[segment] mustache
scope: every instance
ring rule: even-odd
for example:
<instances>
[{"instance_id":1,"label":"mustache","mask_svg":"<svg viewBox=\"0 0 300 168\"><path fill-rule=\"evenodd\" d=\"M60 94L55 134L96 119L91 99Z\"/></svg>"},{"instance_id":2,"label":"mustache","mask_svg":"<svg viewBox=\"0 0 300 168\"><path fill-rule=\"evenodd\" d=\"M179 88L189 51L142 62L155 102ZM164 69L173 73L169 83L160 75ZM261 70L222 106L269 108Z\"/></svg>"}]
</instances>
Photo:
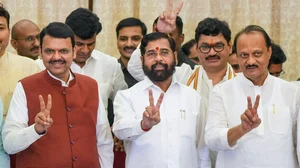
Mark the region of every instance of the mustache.
<instances>
[{"instance_id":1,"label":"mustache","mask_svg":"<svg viewBox=\"0 0 300 168\"><path fill-rule=\"evenodd\" d=\"M126 50L130 49L135 50L137 48L132 46L130 47L124 47L123 51L124 50Z\"/></svg>"},{"instance_id":2,"label":"mustache","mask_svg":"<svg viewBox=\"0 0 300 168\"><path fill-rule=\"evenodd\" d=\"M162 62L158 62L151 66L151 68L153 71L155 67L156 68L158 65L162 65L165 69L168 69L168 65L166 64L160 63Z\"/></svg>"},{"instance_id":3,"label":"mustache","mask_svg":"<svg viewBox=\"0 0 300 168\"><path fill-rule=\"evenodd\" d=\"M205 56L205 60L207 60L211 58L218 57L216 58L220 59L220 56L218 55L210 55L206 57Z\"/></svg>"},{"instance_id":4,"label":"mustache","mask_svg":"<svg viewBox=\"0 0 300 168\"><path fill-rule=\"evenodd\" d=\"M35 50L39 50L39 47L37 46L33 47L29 50L31 51Z\"/></svg>"},{"instance_id":5,"label":"mustache","mask_svg":"<svg viewBox=\"0 0 300 168\"><path fill-rule=\"evenodd\" d=\"M250 65L248 65L246 66L247 70L249 68L258 68L258 65L254 64Z\"/></svg>"},{"instance_id":6,"label":"mustache","mask_svg":"<svg viewBox=\"0 0 300 168\"><path fill-rule=\"evenodd\" d=\"M56 60L51 60L50 59L49 64L60 63L65 63L67 62L63 59L60 59Z\"/></svg>"}]
</instances>

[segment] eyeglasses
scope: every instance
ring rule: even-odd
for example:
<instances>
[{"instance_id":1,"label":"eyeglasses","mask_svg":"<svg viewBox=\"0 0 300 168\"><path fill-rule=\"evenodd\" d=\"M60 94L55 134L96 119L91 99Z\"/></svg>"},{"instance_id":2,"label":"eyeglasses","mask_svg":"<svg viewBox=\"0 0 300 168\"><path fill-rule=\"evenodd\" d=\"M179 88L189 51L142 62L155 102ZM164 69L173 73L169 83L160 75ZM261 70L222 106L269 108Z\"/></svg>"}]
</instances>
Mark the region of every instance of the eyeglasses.
<instances>
[{"instance_id":1,"label":"eyeglasses","mask_svg":"<svg viewBox=\"0 0 300 168\"><path fill-rule=\"evenodd\" d=\"M156 58L158 54L162 57L166 57L170 55L172 52L167 49L161 49L160 51L152 50L147 51L145 54L144 54L147 59L152 59Z\"/></svg>"},{"instance_id":2,"label":"eyeglasses","mask_svg":"<svg viewBox=\"0 0 300 168\"><path fill-rule=\"evenodd\" d=\"M28 43L31 43L35 41L36 38L39 42L40 38L40 34L39 34L35 36L33 36L33 35L25 37L24 39L14 39L17 40L23 40Z\"/></svg>"},{"instance_id":3,"label":"eyeglasses","mask_svg":"<svg viewBox=\"0 0 300 168\"><path fill-rule=\"evenodd\" d=\"M204 44L199 47L200 51L204 54L208 54L211 50L211 48L213 48L215 52L220 52L224 50L224 46L226 46L222 43L218 43L214 45L212 45Z\"/></svg>"},{"instance_id":4,"label":"eyeglasses","mask_svg":"<svg viewBox=\"0 0 300 168\"><path fill-rule=\"evenodd\" d=\"M270 74L271 75L277 77L278 77L285 74L285 71L283 70L280 71L282 72L273 73L269 72Z\"/></svg>"}]
</instances>

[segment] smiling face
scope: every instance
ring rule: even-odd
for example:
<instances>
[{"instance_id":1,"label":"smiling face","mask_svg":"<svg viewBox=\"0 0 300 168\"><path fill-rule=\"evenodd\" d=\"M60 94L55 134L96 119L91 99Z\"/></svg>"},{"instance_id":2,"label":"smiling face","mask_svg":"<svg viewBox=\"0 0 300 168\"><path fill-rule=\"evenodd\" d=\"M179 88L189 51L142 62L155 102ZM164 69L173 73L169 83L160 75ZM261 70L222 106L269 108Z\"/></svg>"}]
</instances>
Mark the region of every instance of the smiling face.
<instances>
[{"instance_id":1,"label":"smiling face","mask_svg":"<svg viewBox=\"0 0 300 168\"><path fill-rule=\"evenodd\" d=\"M34 23L23 21L25 22L17 24L19 25L14 25L17 27L13 28L14 32L13 31L14 37L12 37L11 42L12 46L17 50L18 55L25 56L33 59L37 59L40 53L39 48L40 43L39 42L40 30Z\"/></svg>"},{"instance_id":2,"label":"smiling face","mask_svg":"<svg viewBox=\"0 0 300 168\"><path fill-rule=\"evenodd\" d=\"M55 38L48 35L47 35L43 38L43 42L41 50L41 57L46 68L51 74L60 79L64 81L67 81L69 77L69 70L75 55L72 46L71 39L69 38L63 39L65 38Z\"/></svg>"},{"instance_id":3,"label":"smiling face","mask_svg":"<svg viewBox=\"0 0 300 168\"><path fill-rule=\"evenodd\" d=\"M237 49L238 61L242 71L245 76L253 82L254 82L254 85L258 81L264 81L268 74L268 69L267 69L269 62L270 57L272 52L271 47L267 48L266 42L262 33L256 32L252 32L245 34L245 33L240 35L237 40Z\"/></svg>"},{"instance_id":4,"label":"smiling face","mask_svg":"<svg viewBox=\"0 0 300 168\"><path fill-rule=\"evenodd\" d=\"M8 45L10 33L10 30L7 24L7 21L5 17L1 16L0 17L0 56L1 56L5 53L6 49L6 48Z\"/></svg>"},{"instance_id":5,"label":"smiling face","mask_svg":"<svg viewBox=\"0 0 300 168\"><path fill-rule=\"evenodd\" d=\"M143 62L143 67L144 73L148 76L151 81L156 82L161 82L170 79L174 72L175 68L176 51L175 54L170 47L170 45L167 39L159 39L154 41L150 41L147 45L145 49L146 51L143 57L142 56Z\"/></svg>"},{"instance_id":6,"label":"smiling face","mask_svg":"<svg viewBox=\"0 0 300 168\"><path fill-rule=\"evenodd\" d=\"M206 71L210 71L223 69L226 68L229 55L231 52L231 42L228 44L226 40L222 34L221 33L216 36L209 36L202 34L201 35L199 40L198 43L199 57L201 64ZM204 53L200 51L201 46L203 48L211 47L209 52L208 53ZM221 45L225 48L221 51L217 49L216 48L220 48ZM214 50L213 46L216 46Z\"/></svg>"},{"instance_id":7,"label":"smiling face","mask_svg":"<svg viewBox=\"0 0 300 168\"><path fill-rule=\"evenodd\" d=\"M142 32L142 30L140 26L133 26L131 27L125 27L119 30L119 35L117 39L117 45L121 58L129 60L133 52L137 47L141 41L143 37Z\"/></svg>"}]
</instances>

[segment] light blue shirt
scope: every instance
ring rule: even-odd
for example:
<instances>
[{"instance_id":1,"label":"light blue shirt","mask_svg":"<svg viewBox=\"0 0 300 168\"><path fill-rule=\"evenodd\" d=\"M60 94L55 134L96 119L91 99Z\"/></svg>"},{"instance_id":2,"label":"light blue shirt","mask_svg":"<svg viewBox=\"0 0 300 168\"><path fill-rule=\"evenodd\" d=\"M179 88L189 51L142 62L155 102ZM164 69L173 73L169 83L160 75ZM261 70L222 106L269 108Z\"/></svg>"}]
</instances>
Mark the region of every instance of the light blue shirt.
<instances>
[{"instance_id":1,"label":"light blue shirt","mask_svg":"<svg viewBox=\"0 0 300 168\"><path fill-rule=\"evenodd\" d=\"M2 129L4 124L3 117L3 105L0 97L0 167L3 168L10 168L10 159L7 153L4 151L2 139Z\"/></svg>"}]
</instances>

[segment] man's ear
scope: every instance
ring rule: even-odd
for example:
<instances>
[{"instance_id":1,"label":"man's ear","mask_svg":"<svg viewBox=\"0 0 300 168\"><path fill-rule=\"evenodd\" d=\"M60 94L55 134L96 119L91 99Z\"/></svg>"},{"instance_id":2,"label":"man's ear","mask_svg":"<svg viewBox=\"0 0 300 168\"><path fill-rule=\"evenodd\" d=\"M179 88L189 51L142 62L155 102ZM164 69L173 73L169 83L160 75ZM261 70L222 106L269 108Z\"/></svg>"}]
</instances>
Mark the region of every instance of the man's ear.
<instances>
[{"instance_id":1,"label":"man's ear","mask_svg":"<svg viewBox=\"0 0 300 168\"><path fill-rule=\"evenodd\" d=\"M76 44L73 49L73 58L74 60L76 58L77 50Z\"/></svg>"},{"instance_id":2,"label":"man's ear","mask_svg":"<svg viewBox=\"0 0 300 168\"><path fill-rule=\"evenodd\" d=\"M175 50L174 55L174 57L176 65L178 65L178 61L177 52Z\"/></svg>"},{"instance_id":3,"label":"man's ear","mask_svg":"<svg viewBox=\"0 0 300 168\"><path fill-rule=\"evenodd\" d=\"M182 34L180 35L181 43L182 44L184 42L185 36L186 35Z\"/></svg>"},{"instance_id":4,"label":"man's ear","mask_svg":"<svg viewBox=\"0 0 300 168\"><path fill-rule=\"evenodd\" d=\"M11 41L10 42L14 49L17 50L17 43L15 39L11 39Z\"/></svg>"},{"instance_id":5,"label":"man's ear","mask_svg":"<svg viewBox=\"0 0 300 168\"><path fill-rule=\"evenodd\" d=\"M140 56L140 59L143 64L144 58L143 56L142 56Z\"/></svg>"},{"instance_id":6,"label":"man's ear","mask_svg":"<svg viewBox=\"0 0 300 168\"><path fill-rule=\"evenodd\" d=\"M232 49L233 45L231 39L228 44L229 48L230 54L232 53Z\"/></svg>"}]
</instances>

